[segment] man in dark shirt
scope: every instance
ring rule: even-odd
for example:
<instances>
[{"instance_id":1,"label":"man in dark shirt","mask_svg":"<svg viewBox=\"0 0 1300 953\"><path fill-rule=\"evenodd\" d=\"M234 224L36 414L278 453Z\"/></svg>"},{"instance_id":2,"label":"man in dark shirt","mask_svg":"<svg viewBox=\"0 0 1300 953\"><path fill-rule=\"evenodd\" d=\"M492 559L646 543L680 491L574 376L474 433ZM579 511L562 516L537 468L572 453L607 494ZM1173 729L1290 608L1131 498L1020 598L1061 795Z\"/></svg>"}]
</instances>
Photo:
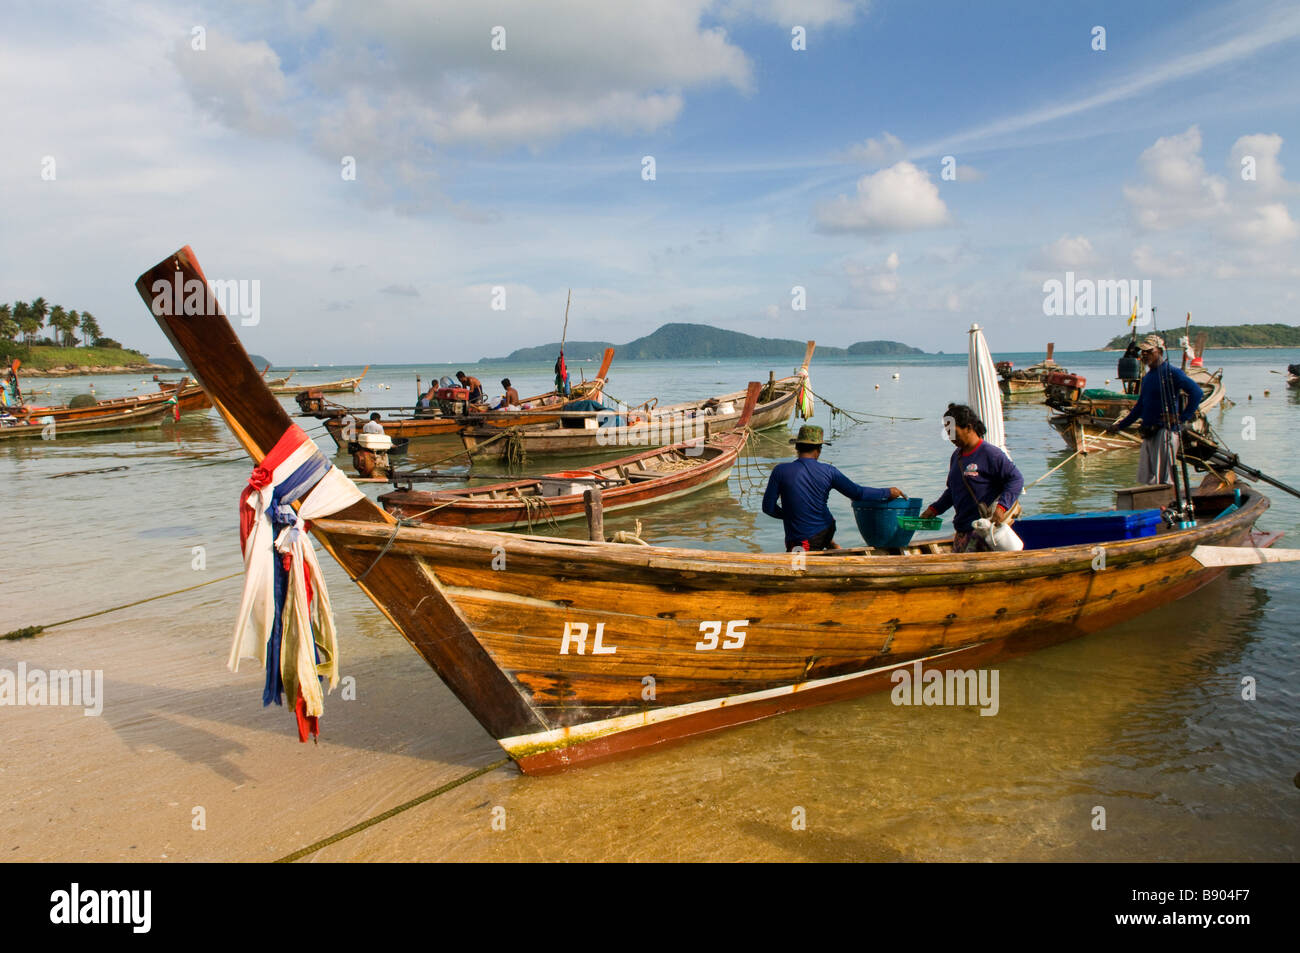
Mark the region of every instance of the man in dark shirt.
<instances>
[{"instance_id":1,"label":"man in dark shirt","mask_svg":"<svg viewBox=\"0 0 1300 953\"><path fill-rule=\"evenodd\" d=\"M939 498L922 513L923 517L935 517L951 507L955 508L953 552L987 551L988 546L982 537L973 532L973 522L981 517L981 505L989 510L989 519L996 523L1003 522L1018 500L1024 485L1023 477L1003 450L984 441L985 426L969 406L950 404L944 418L945 429L957 449L952 453L946 488Z\"/></svg>"},{"instance_id":2,"label":"man in dark shirt","mask_svg":"<svg viewBox=\"0 0 1300 953\"><path fill-rule=\"evenodd\" d=\"M1147 336L1140 345L1140 358L1149 370L1142 378L1139 394L1132 410L1123 418L1108 427L1107 432L1114 433L1124 430L1136 420L1141 418L1143 440L1140 452L1137 480L1142 484L1156 484L1172 482L1172 461L1170 449L1176 457L1181 429L1193 420L1203 397L1203 389L1182 371L1165 360L1163 341L1157 334ZM1181 403L1182 407L1165 407L1166 390L1170 393L1176 405ZM1186 396L1185 403L1180 401L1178 394Z\"/></svg>"},{"instance_id":3,"label":"man in dark shirt","mask_svg":"<svg viewBox=\"0 0 1300 953\"><path fill-rule=\"evenodd\" d=\"M837 526L826 504L832 488L852 500L888 500L905 496L898 488L879 489L857 485L834 467L819 460L823 439L823 428L804 424L792 442L796 446L797 456L795 460L778 465L772 470L761 507L767 516L784 520L786 549L822 550L841 548L832 541Z\"/></svg>"}]
</instances>

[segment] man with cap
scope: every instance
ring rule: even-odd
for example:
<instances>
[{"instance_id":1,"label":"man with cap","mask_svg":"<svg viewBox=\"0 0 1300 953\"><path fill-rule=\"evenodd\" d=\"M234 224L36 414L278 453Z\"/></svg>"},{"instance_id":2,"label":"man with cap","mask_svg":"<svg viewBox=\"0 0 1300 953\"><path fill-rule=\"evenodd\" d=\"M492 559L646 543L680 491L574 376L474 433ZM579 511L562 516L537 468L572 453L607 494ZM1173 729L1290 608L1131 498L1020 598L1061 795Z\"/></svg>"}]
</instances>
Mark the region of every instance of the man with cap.
<instances>
[{"instance_id":1,"label":"man with cap","mask_svg":"<svg viewBox=\"0 0 1300 953\"><path fill-rule=\"evenodd\" d=\"M1169 453L1177 454L1181 429L1192 421L1203 398L1203 391L1191 378L1165 360L1163 339L1152 333L1141 342L1139 357L1148 370L1142 378L1138 397L1132 410L1123 418L1106 428L1108 434L1122 431L1139 418L1143 422L1140 428L1143 438L1140 454L1137 479L1141 484L1157 484L1172 482L1173 460ZM1174 406L1166 407L1166 392L1172 395ZM1178 399L1180 393L1186 396L1185 402Z\"/></svg>"},{"instance_id":2,"label":"man with cap","mask_svg":"<svg viewBox=\"0 0 1300 953\"><path fill-rule=\"evenodd\" d=\"M762 503L763 513L784 521L787 551L839 549L833 541L836 525L827 506L830 490L834 489L852 500L886 500L904 497L904 493L896 487L881 489L857 485L834 467L819 460L821 447L831 445L823 440L823 428L804 424L791 442L796 448L796 459L773 467Z\"/></svg>"}]
</instances>

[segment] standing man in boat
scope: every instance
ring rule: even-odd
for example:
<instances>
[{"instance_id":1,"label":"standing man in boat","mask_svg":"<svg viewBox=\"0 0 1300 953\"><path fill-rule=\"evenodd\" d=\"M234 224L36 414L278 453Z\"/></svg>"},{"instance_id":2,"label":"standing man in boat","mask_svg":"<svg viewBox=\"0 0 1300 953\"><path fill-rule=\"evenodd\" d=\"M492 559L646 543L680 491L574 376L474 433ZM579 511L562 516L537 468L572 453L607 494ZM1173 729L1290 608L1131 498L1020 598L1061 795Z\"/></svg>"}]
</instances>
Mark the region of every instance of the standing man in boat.
<instances>
[{"instance_id":1,"label":"standing man in boat","mask_svg":"<svg viewBox=\"0 0 1300 953\"><path fill-rule=\"evenodd\" d=\"M458 371L457 377L463 387L469 390L468 403L481 403L484 399L484 394L481 381L476 378L469 376L463 371Z\"/></svg>"},{"instance_id":2,"label":"standing man in boat","mask_svg":"<svg viewBox=\"0 0 1300 953\"><path fill-rule=\"evenodd\" d=\"M1116 433L1125 429L1138 419L1142 421L1140 429L1143 438L1140 453L1137 479L1140 484L1158 484L1172 482L1173 464L1179 449L1179 437L1183 428L1192 421L1203 398L1203 391L1188 375L1165 360L1164 342L1157 334L1150 334L1139 344L1139 357L1148 370L1142 377L1139 394L1132 410L1124 417L1106 428L1107 433ZM1177 406L1179 393L1187 397L1181 408L1166 405L1168 394Z\"/></svg>"},{"instance_id":3,"label":"standing man in boat","mask_svg":"<svg viewBox=\"0 0 1300 953\"><path fill-rule=\"evenodd\" d=\"M923 512L922 517L932 518L954 506L954 534L953 551L961 553L988 551L989 547L983 537L973 532L973 522L985 515L995 523L1002 523L1015 506L1024 486L1022 474L1002 449L984 441L985 426L969 406L950 404L943 419L949 438L957 447L951 457L947 486L942 495Z\"/></svg>"},{"instance_id":4,"label":"standing man in boat","mask_svg":"<svg viewBox=\"0 0 1300 953\"><path fill-rule=\"evenodd\" d=\"M834 467L819 460L822 445L830 446L823 440L823 428L813 425L803 425L793 440L797 454L796 459L773 467L763 499L762 509L765 514L784 521L787 552L799 549L813 551L842 548L832 541L837 526L827 506L830 490L834 489L852 500L889 500L906 496L897 486L885 489L859 486Z\"/></svg>"}]
</instances>

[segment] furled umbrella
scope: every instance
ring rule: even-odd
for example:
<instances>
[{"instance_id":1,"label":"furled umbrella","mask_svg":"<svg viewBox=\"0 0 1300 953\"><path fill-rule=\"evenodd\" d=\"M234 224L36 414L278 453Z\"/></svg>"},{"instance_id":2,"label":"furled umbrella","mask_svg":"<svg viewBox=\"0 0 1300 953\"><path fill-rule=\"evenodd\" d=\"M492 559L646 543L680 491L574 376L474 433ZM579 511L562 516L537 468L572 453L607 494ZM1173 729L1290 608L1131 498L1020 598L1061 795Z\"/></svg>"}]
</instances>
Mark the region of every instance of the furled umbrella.
<instances>
[{"instance_id":1,"label":"furled umbrella","mask_svg":"<svg viewBox=\"0 0 1300 953\"><path fill-rule=\"evenodd\" d=\"M997 374L991 354L979 324L972 324L969 335L968 386L968 402L974 412L985 423L986 431L984 439L1009 453L1006 443L1002 407L1002 401Z\"/></svg>"}]
</instances>

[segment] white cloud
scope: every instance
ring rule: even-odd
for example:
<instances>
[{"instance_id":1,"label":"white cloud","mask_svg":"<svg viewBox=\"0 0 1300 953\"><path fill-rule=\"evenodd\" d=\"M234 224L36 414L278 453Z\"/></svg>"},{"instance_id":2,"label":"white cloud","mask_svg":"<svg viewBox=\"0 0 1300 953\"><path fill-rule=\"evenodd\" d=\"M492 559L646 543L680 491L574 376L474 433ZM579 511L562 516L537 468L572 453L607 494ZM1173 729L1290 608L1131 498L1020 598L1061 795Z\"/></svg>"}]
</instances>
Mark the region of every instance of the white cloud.
<instances>
[{"instance_id":1,"label":"white cloud","mask_svg":"<svg viewBox=\"0 0 1300 953\"><path fill-rule=\"evenodd\" d=\"M1192 264L1187 253L1178 250L1161 255L1145 244L1133 249L1132 260L1141 278L1181 278L1191 273Z\"/></svg>"},{"instance_id":2,"label":"white cloud","mask_svg":"<svg viewBox=\"0 0 1300 953\"><path fill-rule=\"evenodd\" d=\"M879 139L870 138L861 143L851 146L846 152L846 157L854 161L858 161L874 167L884 166L902 159L906 154L906 148L900 140L886 130Z\"/></svg>"},{"instance_id":3,"label":"white cloud","mask_svg":"<svg viewBox=\"0 0 1300 953\"><path fill-rule=\"evenodd\" d=\"M173 49L172 60L195 101L228 127L262 136L287 133L293 130L283 109L288 88L279 57L267 43L261 40L241 42L215 29L206 32L205 49L194 50L189 35L178 38Z\"/></svg>"},{"instance_id":4,"label":"white cloud","mask_svg":"<svg viewBox=\"0 0 1300 953\"><path fill-rule=\"evenodd\" d=\"M729 19L754 17L789 27L797 25L812 27L830 24L837 25L847 25L853 22L857 15L869 8L869 0L722 0L718 14Z\"/></svg>"},{"instance_id":5,"label":"white cloud","mask_svg":"<svg viewBox=\"0 0 1300 953\"><path fill-rule=\"evenodd\" d=\"M1040 249L1037 258L1037 264L1050 270L1057 269L1076 269L1095 264L1097 258L1090 240L1082 235L1073 236L1063 235L1058 239Z\"/></svg>"},{"instance_id":6,"label":"white cloud","mask_svg":"<svg viewBox=\"0 0 1300 953\"><path fill-rule=\"evenodd\" d=\"M950 224L949 212L929 174L906 160L888 168L859 179L855 196L842 195L818 205L815 215L818 230L825 232L875 232L937 227Z\"/></svg>"},{"instance_id":7,"label":"white cloud","mask_svg":"<svg viewBox=\"0 0 1300 953\"><path fill-rule=\"evenodd\" d=\"M1256 134L1242 136L1235 142L1229 154L1227 162L1229 180L1244 187L1266 196L1296 192L1295 186L1285 181L1283 168L1278 158L1284 139L1278 134ZM1254 179L1245 179L1243 162L1247 158L1253 166Z\"/></svg>"},{"instance_id":8,"label":"white cloud","mask_svg":"<svg viewBox=\"0 0 1300 953\"><path fill-rule=\"evenodd\" d=\"M1138 157L1144 177L1142 185L1124 187L1124 194L1139 225L1149 231L1166 231L1198 227L1208 227L1213 234L1238 244L1256 246L1278 245L1295 239L1300 232L1285 203L1275 199L1295 191L1294 185L1285 181L1278 157L1284 140L1278 135L1260 134L1240 137L1229 152L1228 166L1239 169L1241 157L1255 156L1256 181L1235 181L1207 173L1201 154L1202 138L1198 127L1194 125L1181 134L1160 138Z\"/></svg>"}]
</instances>

